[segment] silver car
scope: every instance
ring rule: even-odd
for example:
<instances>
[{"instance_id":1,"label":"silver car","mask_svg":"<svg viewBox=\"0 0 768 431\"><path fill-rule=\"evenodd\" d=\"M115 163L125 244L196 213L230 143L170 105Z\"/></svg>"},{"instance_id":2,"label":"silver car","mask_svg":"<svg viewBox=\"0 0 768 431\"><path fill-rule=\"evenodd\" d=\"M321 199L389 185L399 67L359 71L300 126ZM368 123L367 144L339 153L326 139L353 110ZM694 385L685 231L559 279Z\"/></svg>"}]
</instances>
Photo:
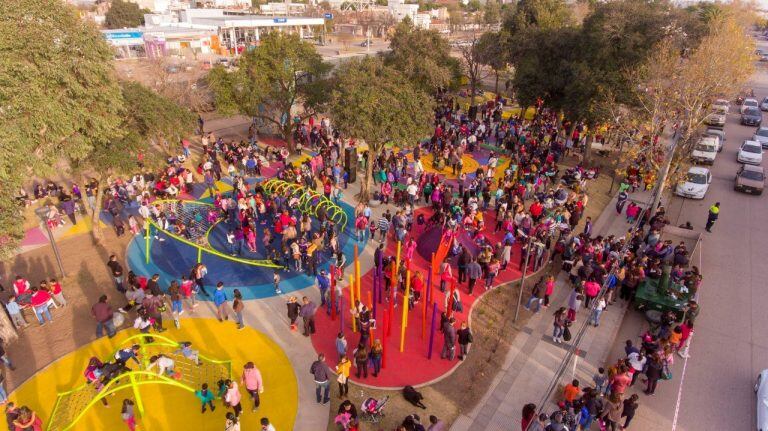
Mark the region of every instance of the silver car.
<instances>
[{"instance_id":1,"label":"silver car","mask_svg":"<svg viewBox=\"0 0 768 431\"><path fill-rule=\"evenodd\" d=\"M718 144L718 152L722 151L724 147L726 139L726 134L723 129L713 128L708 128L703 135L707 136L711 136L717 138Z\"/></svg>"},{"instance_id":2,"label":"silver car","mask_svg":"<svg viewBox=\"0 0 768 431\"><path fill-rule=\"evenodd\" d=\"M763 148L768 148L768 127L761 126L757 128L753 136L752 140L760 143Z\"/></svg>"},{"instance_id":3,"label":"silver car","mask_svg":"<svg viewBox=\"0 0 768 431\"><path fill-rule=\"evenodd\" d=\"M761 102L759 106L760 110L763 111L768 111L768 97L765 97Z\"/></svg>"}]
</instances>

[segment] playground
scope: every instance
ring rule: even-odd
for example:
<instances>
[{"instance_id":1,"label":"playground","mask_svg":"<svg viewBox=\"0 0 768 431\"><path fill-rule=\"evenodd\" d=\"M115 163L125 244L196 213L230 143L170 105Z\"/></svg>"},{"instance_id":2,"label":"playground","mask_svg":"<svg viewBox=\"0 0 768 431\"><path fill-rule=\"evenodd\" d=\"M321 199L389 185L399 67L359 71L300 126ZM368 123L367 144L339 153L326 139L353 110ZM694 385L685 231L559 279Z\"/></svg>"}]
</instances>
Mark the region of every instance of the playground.
<instances>
[{"instance_id":1,"label":"playground","mask_svg":"<svg viewBox=\"0 0 768 431\"><path fill-rule=\"evenodd\" d=\"M21 385L11 396L11 400L28 406L46 420L46 429L50 431L112 429L122 429L120 410L123 398L130 398L136 405L137 423L145 430L196 429L219 429L222 425L223 413L227 410L220 400L213 401L217 412L200 414L200 401L193 394L204 382L215 388L216 380L227 377L239 383L244 363L252 361L261 372L265 388L259 409L252 414L250 400L242 388L244 413L241 418L243 429L258 429L260 417L268 417L277 429L294 429L298 400L298 388L293 368L282 350L265 335L251 328L239 331L232 325L222 325L214 319L185 319L182 329L170 329L161 336L155 335L153 343L146 343L138 338L136 331L121 331L112 339L103 337L68 354L37 373ZM91 357L98 357L103 363L112 360L116 350L138 343L142 346L139 360L146 364L146 355L163 353L175 360L177 376L159 378L157 371L145 372L131 360L127 365L131 370L104 387L104 397L109 403L109 409L103 406L93 385L85 385L84 372ZM193 349L199 351L201 365L197 366L176 352L180 341L191 341Z\"/></svg>"}]
</instances>

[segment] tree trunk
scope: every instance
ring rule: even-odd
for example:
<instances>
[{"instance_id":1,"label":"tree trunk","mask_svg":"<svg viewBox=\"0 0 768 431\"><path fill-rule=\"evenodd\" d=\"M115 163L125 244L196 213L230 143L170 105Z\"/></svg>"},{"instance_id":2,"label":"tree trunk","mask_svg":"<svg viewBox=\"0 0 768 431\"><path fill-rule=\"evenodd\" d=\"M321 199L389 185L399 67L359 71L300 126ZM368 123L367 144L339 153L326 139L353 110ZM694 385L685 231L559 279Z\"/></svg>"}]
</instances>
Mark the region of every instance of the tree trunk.
<instances>
[{"instance_id":1,"label":"tree trunk","mask_svg":"<svg viewBox=\"0 0 768 431\"><path fill-rule=\"evenodd\" d=\"M591 156L591 145L595 136L592 132L588 132L586 137L585 144L583 151L582 165L586 168L590 162Z\"/></svg>"},{"instance_id":2,"label":"tree trunk","mask_svg":"<svg viewBox=\"0 0 768 431\"><path fill-rule=\"evenodd\" d=\"M103 198L104 194L102 190L104 178L98 177L99 185L95 191L95 203L96 209L92 213L92 234L93 238L96 243L100 243L103 237L103 234L101 230L100 219L100 215L103 203Z\"/></svg>"},{"instance_id":3,"label":"tree trunk","mask_svg":"<svg viewBox=\"0 0 768 431\"><path fill-rule=\"evenodd\" d=\"M292 154L296 151L294 140L293 141L292 124L290 118L287 124L282 127L283 138L286 142L290 154Z\"/></svg>"},{"instance_id":4,"label":"tree trunk","mask_svg":"<svg viewBox=\"0 0 768 431\"><path fill-rule=\"evenodd\" d=\"M499 77L499 73L498 71L494 71L495 75L495 82L494 89L494 93L498 96Z\"/></svg>"},{"instance_id":5,"label":"tree trunk","mask_svg":"<svg viewBox=\"0 0 768 431\"><path fill-rule=\"evenodd\" d=\"M0 313L0 337L3 341L7 349L7 345L18 338L18 334L15 327L8 316L6 311L4 309L4 312Z\"/></svg>"},{"instance_id":6,"label":"tree trunk","mask_svg":"<svg viewBox=\"0 0 768 431\"><path fill-rule=\"evenodd\" d=\"M361 180L361 189L360 193L358 197L360 202L367 203L370 199L370 193L373 177L373 169L374 163L378 156L378 152L374 152L369 145L368 158L364 176Z\"/></svg>"},{"instance_id":7,"label":"tree trunk","mask_svg":"<svg viewBox=\"0 0 768 431\"><path fill-rule=\"evenodd\" d=\"M470 109L475 103L475 92L477 84L476 79L470 79L470 93L471 91L470 100Z\"/></svg>"}]
</instances>

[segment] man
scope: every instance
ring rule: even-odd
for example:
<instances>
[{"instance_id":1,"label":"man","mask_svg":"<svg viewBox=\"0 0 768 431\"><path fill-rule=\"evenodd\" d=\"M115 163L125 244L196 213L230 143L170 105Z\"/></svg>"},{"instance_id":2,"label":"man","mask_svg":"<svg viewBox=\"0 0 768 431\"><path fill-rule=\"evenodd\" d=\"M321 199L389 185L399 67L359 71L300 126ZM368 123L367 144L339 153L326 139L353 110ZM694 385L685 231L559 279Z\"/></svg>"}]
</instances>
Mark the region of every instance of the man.
<instances>
[{"instance_id":1,"label":"man","mask_svg":"<svg viewBox=\"0 0 768 431\"><path fill-rule=\"evenodd\" d=\"M159 274L154 274L151 278L147 283L146 290L152 293L152 295L159 297L164 295L161 290L158 282L160 277Z\"/></svg>"},{"instance_id":2,"label":"man","mask_svg":"<svg viewBox=\"0 0 768 431\"><path fill-rule=\"evenodd\" d=\"M117 290L122 293L126 291L123 285L123 268L117 259L117 256L113 254L109 257L109 261L107 263L113 277Z\"/></svg>"},{"instance_id":3,"label":"man","mask_svg":"<svg viewBox=\"0 0 768 431\"><path fill-rule=\"evenodd\" d=\"M472 261L472 257L466 247L462 245L460 254L457 261L458 269L458 283L463 283L467 278L467 266Z\"/></svg>"},{"instance_id":4,"label":"man","mask_svg":"<svg viewBox=\"0 0 768 431\"><path fill-rule=\"evenodd\" d=\"M138 355L140 351L140 345L136 344L130 347L124 348L117 351L114 356L115 360L120 361L124 364L131 360L135 361L137 365L142 365L138 359Z\"/></svg>"},{"instance_id":5,"label":"man","mask_svg":"<svg viewBox=\"0 0 768 431\"><path fill-rule=\"evenodd\" d=\"M324 363L325 356L321 353L316 361L312 363L310 371L313 375L314 380L316 384L316 395L317 403L322 404L327 404L330 399L330 387L329 378L332 374L327 364ZM307 300L306 296L303 300Z\"/></svg>"},{"instance_id":6,"label":"man","mask_svg":"<svg viewBox=\"0 0 768 431\"><path fill-rule=\"evenodd\" d=\"M316 310L316 305L305 296L302 298L303 304L300 310L300 315L303 320L303 335L307 337L314 333L315 333L315 329L314 314Z\"/></svg>"},{"instance_id":7,"label":"man","mask_svg":"<svg viewBox=\"0 0 768 431\"><path fill-rule=\"evenodd\" d=\"M387 234L389 229L390 223L386 216L382 215L378 221L378 228L380 233L380 237L379 241L383 243L386 239Z\"/></svg>"},{"instance_id":8,"label":"man","mask_svg":"<svg viewBox=\"0 0 768 431\"><path fill-rule=\"evenodd\" d=\"M321 300L320 307L324 306L328 302L328 313L330 316L331 312L330 302L331 301L326 301L326 297L330 288L330 278L324 269L316 278L317 286L320 292Z\"/></svg>"},{"instance_id":9,"label":"man","mask_svg":"<svg viewBox=\"0 0 768 431\"><path fill-rule=\"evenodd\" d=\"M586 220L583 233L588 239L591 235L593 226L591 219L591 217L586 217Z\"/></svg>"},{"instance_id":10,"label":"man","mask_svg":"<svg viewBox=\"0 0 768 431\"><path fill-rule=\"evenodd\" d=\"M92 306L91 314L97 322L96 334L98 338L102 337L104 328L106 328L108 337L111 338L115 336L116 330L112 319L113 317L113 309L107 302L107 295L101 295L101 296L96 304Z\"/></svg>"},{"instance_id":11,"label":"man","mask_svg":"<svg viewBox=\"0 0 768 431\"><path fill-rule=\"evenodd\" d=\"M441 359L446 359L446 356L450 361L454 360L455 354L455 346L457 334L454 326L455 320L452 316L444 323L443 328L444 343L443 348L441 354Z\"/></svg>"},{"instance_id":12,"label":"man","mask_svg":"<svg viewBox=\"0 0 768 431\"><path fill-rule=\"evenodd\" d=\"M213 300L217 310L216 314L219 321L228 320L229 315L228 308L228 303L226 294L223 290L223 282L218 282L216 286L216 290L214 293Z\"/></svg>"},{"instance_id":13,"label":"man","mask_svg":"<svg viewBox=\"0 0 768 431\"><path fill-rule=\"evenodd\" d=\"M468 288L468 292L471 296L475 285L477 280L481 277L483 272L480 264L473 257L470 262L467 266Z\"/></svg>"},{"instance_id":14,"label":"man","mask_svg":"<svg viewBox=\"0 0 768 431\"><path fill-rule=\"evenodd\" d=\"M377 271L381 272L383 268L383 260L384 244L379 244L374 253L374 265Z\"/></svg>"},{"instance_id":15,"label":"man","mask_svg":"<svg viewBox=\"0 0 768 431\"><path fill-rule=\"evenodd\" d=\"M713 206L709 208L708 216L705 230L711 233L711 229L719 216L720 206L720 202L716 202Z\"/></svg>"}]
</instances>

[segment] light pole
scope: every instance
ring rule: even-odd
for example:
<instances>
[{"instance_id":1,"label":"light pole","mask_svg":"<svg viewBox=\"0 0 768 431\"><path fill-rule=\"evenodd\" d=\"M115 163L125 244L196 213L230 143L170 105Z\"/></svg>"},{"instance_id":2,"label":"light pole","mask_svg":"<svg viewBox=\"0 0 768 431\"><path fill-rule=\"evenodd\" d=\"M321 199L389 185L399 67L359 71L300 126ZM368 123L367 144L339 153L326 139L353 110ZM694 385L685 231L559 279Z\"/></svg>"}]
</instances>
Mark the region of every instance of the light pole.
<instances>
[{"instance_id":1,"label":"light pole","mask_svg":"<svg viewBox=\"0 0 768 431\"><path fill-rule=\"evenodd\" d=\"M517 321L522 300L524 285L527 273L527 271L531 254L531 249L533 242L533 236L529 235L527 239L527 244L526 248L527 252L526 255L525 264L523 270L520 284L520 288L517 305L513 321L516 322Z\"/></svg>"},{"instance_id":2,"label":"light pole","mask_svg":"<svg viewBox=\"0 0 768 431\"><path fill-rule=\"evenodd\" d=\"M59 250L56 243L52 232L47 222L47 215L48 211L45 206L36 209L35 212L39 218L45 228L59 268L61 278L66 277L62 262Z\"/></svg>"}]
</instances>

